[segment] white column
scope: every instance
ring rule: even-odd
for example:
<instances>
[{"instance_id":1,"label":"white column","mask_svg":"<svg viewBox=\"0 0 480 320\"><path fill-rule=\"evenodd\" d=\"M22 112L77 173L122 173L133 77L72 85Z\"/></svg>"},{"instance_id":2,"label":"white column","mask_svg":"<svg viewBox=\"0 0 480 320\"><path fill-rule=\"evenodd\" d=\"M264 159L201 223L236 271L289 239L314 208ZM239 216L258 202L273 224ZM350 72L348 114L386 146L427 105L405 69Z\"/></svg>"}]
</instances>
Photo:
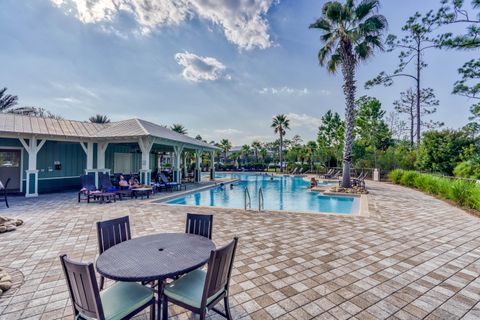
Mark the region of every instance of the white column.
<instances>
[{"instance_id":1,"label":"white column","mask_svg":"<svg viewBox=\"0 0 480 320\"><path fill-rule=\"evenodd\" d=\"M46 141L45 139L41 140L39 144L36 137L32 136L27 144L24 138L19 138L21 143L27 152L29 157L28 166L28 170L26 170L26 184L25 197L34 197L38 196L38 178L37 161L37 157L38 151L42 148Z\"/></svg>"},{"instance_id":2,"label":"white column","mask_svg":"<svg viewBox=\"0 0 480 320\"><path fill-rule=\"evenodd\" d=\"M108 142L98 142L97 145L97 169L105 169L105 153L107 148L109 144Z\"/></svg>"},{"instance_id":3,"label":"white column","mask_svg":"<svg viewBox=\"0 0 480 320\"><path fill-rule=\"evenodd\" d=\"M199 149L196 149L196 158L195 163L196 167L195 172L195 182L200 182L201 180L201 155L203 150Z\"/></svg>"},{"instance_id":4,"label":"white column","mask_svg":"<svg viewBox=\"0 0 480 320\"><path fill-rule=\"evenodd\" d=\"M143 138L139 138L138 142L140 149L142 153L141 163L140 178L140 182L143 184L150 185L151 180L150 157L150 152L152 148L154 143L154 139L150 137L141 137Z\"/></svg>"},{"instance_id":5,"label":"white column","mask_svg":"<svg viewBox=\"0 0 480 320\"><path fill-rule=\"evenodd\" d=\"M80 142L80 144L82 148L86 154L86 165L85 174L88 175L94 175L95 177L95 184L97 188L99 187L98 178L98 172L93 167L93 152L94 144L93 142L89 142L83 143L85 142Z\"/></svg>"},{"instance_id":6,"label":"white column","mask_svg":"<svg viewBox=\"0 0 480 320\"><path fill-rule=\"evenodd\" d=\"M211 166L210 173L210 180L215 180L215 151L212 151L210 152L211 156L211 163L210 168Z\"/></svg>"},{"instance_id":7,"label":"white column","mask_svg":"<svg viewBox=\"0 0 480 320\"><path fill-rule=\"evenodd\" d=\"M179 146L174 146L175 155L175 159L174 174L175 182L180 183L181 183L181 177L182 177L180 168L181 160L181 154L183 150L183 145L177 145Z\"/></svg>"}]
</instances>

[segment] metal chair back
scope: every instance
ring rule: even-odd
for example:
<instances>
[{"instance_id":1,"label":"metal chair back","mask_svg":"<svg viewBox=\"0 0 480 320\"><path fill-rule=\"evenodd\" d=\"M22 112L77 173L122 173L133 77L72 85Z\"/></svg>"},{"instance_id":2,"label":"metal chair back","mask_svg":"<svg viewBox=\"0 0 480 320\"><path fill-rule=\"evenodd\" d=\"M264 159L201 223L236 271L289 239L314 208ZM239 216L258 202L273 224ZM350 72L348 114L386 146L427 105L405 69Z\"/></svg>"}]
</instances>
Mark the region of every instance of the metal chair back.
<instances>
[{"instance_id":1,"label":"metal chair back","mask_svg":"<svg viewBox=\"0 0 480 320\"><path fill-rule=\"evenodd\" d=\"M210 239L212 238L213 220L213 215L207 215L187 213L186 224L186 228L185 232L191 234L199 235Z\"/></svg>"},{"instance_id":2,"label":"metal chair back","mask_svg":"<svg viewBox=\"0 0 480 320\"><path fill-rule=\"evenodd\" d=\"M130 225L128 216L122 217L110 220L97 222L97 232L99 251L100 254L106 250L120 243L131 239Z\"/></svg>"},{"instance_id":3,"label":"metal chair back","mask_svg":"<svg viewBox=\"0 0 480 320\"><path fill-rule=\"evenodd\" d=\"M233 266L235 253L238 241L236 236L234 240L227 245L211 252L210 258L208 264L208 268L202 300L202 304L206 304L207 299L215 294L220 290L223 289L227 291L231 275L232 268Z\"/></svg>"},{"instance_id":4,"label":"metal chair back","mask_svg":"<svg viewBox=\"0 0 480 320\"><path fill-rule=\"evenodd\" d=\"M101 320L104 320L104 313L100 298L98 286L95 276L94 268L92 263L87 264L75 262L67 258L67 255L61 255L60 258L67 284L75 315L76 316L80 313L84 316Z\"/></svg>"}]
</instances>

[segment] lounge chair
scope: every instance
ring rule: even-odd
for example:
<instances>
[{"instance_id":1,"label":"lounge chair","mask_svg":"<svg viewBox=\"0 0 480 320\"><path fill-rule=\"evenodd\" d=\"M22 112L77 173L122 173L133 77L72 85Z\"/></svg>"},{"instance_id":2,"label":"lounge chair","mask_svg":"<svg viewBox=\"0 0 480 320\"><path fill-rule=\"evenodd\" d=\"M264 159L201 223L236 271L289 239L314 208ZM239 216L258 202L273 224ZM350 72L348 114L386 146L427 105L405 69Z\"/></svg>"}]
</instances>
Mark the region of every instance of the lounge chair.
<instances>
[{"instance_id":1,"label":"lounge chair","mask_svg":"<svg viewBox=\"0 0 480 320\"><path fill-rule=\"evenodd\" d=\"M219 249L211 251L207 272L201 269L197 269L183 276L167 285L164 290L162 311L163 311L162 319L168 319L168 301L200 315L200 319L205 319L207 311L211 310L230 320L232 318L229 306L229 285L238 238L235 237L234 240L227 245ZM224 301L225 313L214 307L222 300Z\"/></svg>"},{"instance_id":2,"label":"lounge chair","mask_svg":"<svg viewBox=\"0 0 480 320\"><path fill-rule=\"evenodd\" d=\"M81 175L80 178L81 180L82 188L78 193L78 202L80 202L83 200L88 202L86 203L89 203L91 199L95 199L95 195L99 195L102 194L102 191L97 189L94 178L92 175Z\"/></svg>"},{"instance_id":3,"label":"lounge chair","mask_svg":"<svg viewBox=\"0 0 480 320\"><path fill-rule=\"evenodd\" d=\"M352 183L354 187L355 186L362 188L365 188L365 180L368 175L368 173L362 171L360 175L356 178L352 179Z\"/></svg>"},{"instance_id":4,"label":"lounge chair","mask_svg":"<svg viewBox=\"0 0 480 320\"><path fill-rule=\"evenodd\" d=\"M1 197L0 202L5 202L7 208L9 208L9 206L7 194L7 190L9 183L11 180L11 178L8 178L6 181L6 182L3 186L0 181L0 188L1 186L0 193L0 194L4 196L2 197Z\"/></svg>"},{"instance_id":5,"label":"lounge chair","mask_svg":"<svg viewBox=\"0 0 480 320\"><path fill-rule=\"evenodd\" d=\"M290 174L295 175L298 169L298 167L296 167L292 170L291 170Z\"/></svg>"},{"instance_id":6,"label":"lounge chair","mask_svg":"<svg viewBox=\"0 0 480 320\"><path fill-rule=\"evenodd\" d=\"M186 186L176 182L172 182L168 181L168 179L162 172L159 176L160 180L160 185L163 185L167 191L169 188L172 192L175 187L178 191L179 190L182 188L182 185L185 189L186 191Z\"/></svg>"},{"instance_id":7,"label":"lounge chair","mask_svg":"<svg viewBox=\"0 0 480 320\"><path fill-rule=\"evenodd\" d=\"M330 169L326 172L326 173L321 176L321 178L325 179L329 179L331 177L335 170L332 168Z\"/></svg>"},{"instance_id":8,"label":"lounge chair","mask_svg":"<svg viewBox=\"0 0 480 320\"><path fill-rule=\"evenodd\" d=\"M73 319L97 319L102 320L125 319L129 319L150 306L150 320L155 319L155 299L153 289L133 282L116 282L106 290L100 291L97 282L93 264L76 262L72 261L65 255L61 255L60 259L69 291L72 306L74 314Z\"/></svg>"},{"instance_id":9,"label":"lounge chair","mask_svg":"<svg viewBox=\"0 0 480 320\"><path fill-rule=\"evenodd\" d=\"M297 174L300 175L304 172L304 168L302 167L301 167Z\"/></svg>"}]
</instances>

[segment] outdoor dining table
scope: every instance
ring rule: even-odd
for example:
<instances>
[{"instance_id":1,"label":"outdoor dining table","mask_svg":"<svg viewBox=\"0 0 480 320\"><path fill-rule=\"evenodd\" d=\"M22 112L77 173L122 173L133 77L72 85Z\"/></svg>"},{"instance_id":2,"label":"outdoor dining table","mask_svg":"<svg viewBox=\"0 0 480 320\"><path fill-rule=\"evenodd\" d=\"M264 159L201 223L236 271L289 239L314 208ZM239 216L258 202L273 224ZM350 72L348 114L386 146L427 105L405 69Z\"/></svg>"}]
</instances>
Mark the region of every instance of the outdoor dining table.
<instances>
[{"instance_id":1,"label":"outdoor dining table","mask_svg":"<svg viewBox=\"0 0 480 320\"><path fill-rule=\"evenodd\" d=\"M147 282L158 281L157 291L158 295L157 308L157 319L161 319L161 304L165 280L171 278L187 273L200 267L206 263L210 256L210 252L215 249L215 245L210 239L196 235L181 233L162 233L135 238L121 243L110 248L102 253L96 261L96 268L98 272L106 278L118 281L133 282Z\"/></svg>"}]
</instances>

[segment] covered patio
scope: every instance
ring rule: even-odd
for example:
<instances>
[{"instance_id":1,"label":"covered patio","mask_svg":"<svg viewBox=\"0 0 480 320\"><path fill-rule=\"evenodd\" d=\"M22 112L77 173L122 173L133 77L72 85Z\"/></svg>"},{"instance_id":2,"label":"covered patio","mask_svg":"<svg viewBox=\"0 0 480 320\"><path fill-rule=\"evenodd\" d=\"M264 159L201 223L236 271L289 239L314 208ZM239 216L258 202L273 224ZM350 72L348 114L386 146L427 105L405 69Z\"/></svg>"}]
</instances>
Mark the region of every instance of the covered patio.
<instances>
[{"instance_id":1,"label":"covered patio","mask_svg":"<svg viewBox=\"0 0 480 320\"><path fill-rule=\"evenodd\" d=\"M200 182L202 155L208 152L210 161L204 168L210 170L210 178L214 180L214 154L218 148L207 143L173 131L165 127L140 119L132 119L104 124L98 124L71 120L43 118L9 114L0 114L0 181L4 182L10 177L9 190L22 192L27 197L34 197L41 193L61 191L80 187L80 174L94 175L98 187L98 173L107 173L138 174L141 184L150 184L152 180L152 171L167 168L172 170L173 181L182 182L182 175L188 171L187 154L194 155L193 182Z\"/></svg>"}]
</instances>

